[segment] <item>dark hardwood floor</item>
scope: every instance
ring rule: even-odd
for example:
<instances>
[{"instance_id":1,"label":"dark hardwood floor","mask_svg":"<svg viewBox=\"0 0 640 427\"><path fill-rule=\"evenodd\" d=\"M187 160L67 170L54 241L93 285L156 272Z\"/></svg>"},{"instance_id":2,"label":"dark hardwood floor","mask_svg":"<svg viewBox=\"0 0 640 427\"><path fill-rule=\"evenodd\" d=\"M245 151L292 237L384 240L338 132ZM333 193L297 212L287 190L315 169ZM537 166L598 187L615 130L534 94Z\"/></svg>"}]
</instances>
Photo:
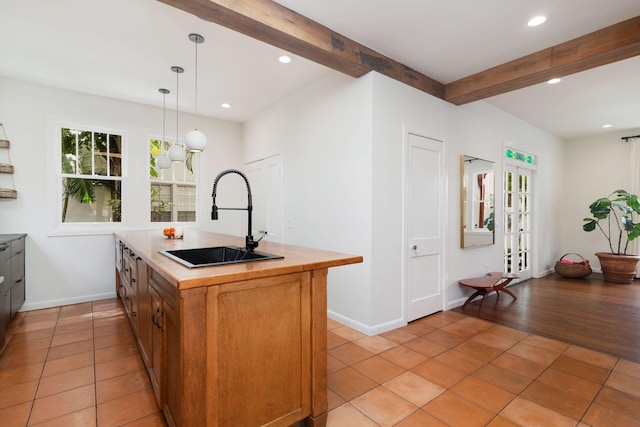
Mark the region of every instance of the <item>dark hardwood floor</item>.
<instances>
[{"instance_id":1,"label":"dark hardwood floor","mask_svg":"<svg viewBox=\"0 0 640 427\"><path fill-rule=\"evenodd\" d=\"M488 296L482 311L478 312L481 297L469 304L464 310L460 307L454 310L518 329L574 344L636 362L640 362L640 279L629 285L610 284L603 281L601 274L593 274L585 279L566 279L554 274L544 278L525 281L508 287L517 297L517 301L504 293L497 298L495 292Z\"/></svg>"}]
</instances>

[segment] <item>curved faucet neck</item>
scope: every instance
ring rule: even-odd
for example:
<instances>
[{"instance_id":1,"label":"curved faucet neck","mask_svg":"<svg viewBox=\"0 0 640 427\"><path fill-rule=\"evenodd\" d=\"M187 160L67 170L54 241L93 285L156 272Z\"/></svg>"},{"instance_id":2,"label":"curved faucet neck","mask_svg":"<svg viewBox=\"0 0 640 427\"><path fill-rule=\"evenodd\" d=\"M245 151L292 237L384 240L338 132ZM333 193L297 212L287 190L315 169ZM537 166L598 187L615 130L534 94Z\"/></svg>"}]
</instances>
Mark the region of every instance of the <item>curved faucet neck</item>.
<instances>
[{"instance_id":1,"label":"curved faucet neck","mask_svg":"<svg viewBox=\"0 0 640 427\"><path fill-rule=\"evenodd\" d=\"M245 182L247 190L248 198L248 207L252 207L252 194L250 186L248 179L245 174L240 171L236 169L227 169L218 174L214 181L212 195L214 203L215 205L215 200L216 196L218 183L221 178L226 175L232 173L236 174L242 177Z\"/></svg>"},{"instance_id":2,"label":"curved faucet neck","mask_svg":"<svg viewBox=\"0 0 640 427\"><path fill-rule=\"evenodd\" d=\"M254 241L252 234L252 193L248 179L244 173L236 169L227 169L218 174L213 183L212 198L213 201L211 215L212 220L218 220L218 210L221 209L247 210L248 214L248 231L245 240L245 246L247 251L253 251L258 245L258 241ZM245 182L247 190L248 202L247 208L219 208L216 204L217 187L220 179L224 176L231 173L237 174L242 177Z\"/></svg>"}]
</instances>

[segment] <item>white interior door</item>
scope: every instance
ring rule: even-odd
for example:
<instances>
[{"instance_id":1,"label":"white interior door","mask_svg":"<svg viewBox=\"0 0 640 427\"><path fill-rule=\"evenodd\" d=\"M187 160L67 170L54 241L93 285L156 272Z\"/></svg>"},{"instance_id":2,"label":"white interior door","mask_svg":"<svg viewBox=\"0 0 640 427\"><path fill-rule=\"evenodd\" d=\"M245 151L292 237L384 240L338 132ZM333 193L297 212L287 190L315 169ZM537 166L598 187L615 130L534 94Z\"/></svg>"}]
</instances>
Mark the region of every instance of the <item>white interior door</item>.
<instances>
[{"instance_id":1,"label":"white interior door","mask_svg":"<svg viewBox=\"0 0 640 427\"><path fill-rule=\"evenodd\" d=\"M444 305L443 290L443 281L444 227L443 223L444 193L444 146L443 141L408 133L405 164L406 194L405 207L407 216L406 281L406 321L411 321L442 310Z\"/></svg>"},{"instance_id":2,"label":"white interior door","mask_svg":"<svg viewBox=\"0 0 640 427\"><path fill-rule=\"evenodd\" d=\"M256 240L264 235L264 240L283 243L283 197L282 164L280 155L277 155L254 162L245 165L245 172L251 185L253 202L252 233Z\"/></svg>"},{"instance_id":3,"label":"white interior door","mask_svg":"<svg viewBox=\"0 0 640 427\"><path fill-rule=\"evenodd\" d=\"M522 281L532 278L532 227L533 221L532 210L533 202L532 183L532 171L506 164L504 180L504 236L505 240L504 249L504 273L517 273Z\"/></svg>"}]
</instances>

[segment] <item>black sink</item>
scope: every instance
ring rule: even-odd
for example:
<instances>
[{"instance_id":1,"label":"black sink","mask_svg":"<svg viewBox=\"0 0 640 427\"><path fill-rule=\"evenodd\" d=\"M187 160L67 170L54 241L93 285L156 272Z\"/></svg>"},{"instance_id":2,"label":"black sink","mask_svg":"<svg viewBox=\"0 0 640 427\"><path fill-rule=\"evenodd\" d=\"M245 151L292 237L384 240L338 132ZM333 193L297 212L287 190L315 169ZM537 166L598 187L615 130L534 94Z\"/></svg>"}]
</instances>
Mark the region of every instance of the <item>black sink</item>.
<instances>
[{"instance_id":1,"label":"black sink","mask_svg":"<svg viewBox=\"0 0 640 427\"><path fill-rule=\"evenodd\" d=\"M255 251L247 251L243 248L230 246L220 246L216 247L201 248L178 250L163 250L158 252L190 268L222 265L276 259L283 259L283 256L276 255Z\"/></svg>"}]
</instances>

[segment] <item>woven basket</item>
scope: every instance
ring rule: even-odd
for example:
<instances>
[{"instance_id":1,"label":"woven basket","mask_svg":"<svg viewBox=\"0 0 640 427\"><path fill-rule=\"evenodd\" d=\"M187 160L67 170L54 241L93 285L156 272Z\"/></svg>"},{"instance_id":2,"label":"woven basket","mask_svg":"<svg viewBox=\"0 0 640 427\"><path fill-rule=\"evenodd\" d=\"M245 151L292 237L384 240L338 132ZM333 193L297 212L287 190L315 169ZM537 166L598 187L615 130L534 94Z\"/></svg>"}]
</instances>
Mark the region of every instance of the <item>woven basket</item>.
<instances>
[{"instance_id":1,"label":"woven basket","mask_svg":"<svg viewBox=\"0 0 640 427\"><path fill-rule=\"evenodd\" d=\"M591 268L588 261L580 255L576 253L567 253L561 257L555 265L555 271L561 276L567 278L583 278L589 276L592 272ZM560 262L569 255L575 255L582 260L578 263L573 263L571 264Z\"/></svg>"},{"instance_id":2,"label":"woven basket","mask_svg":"<svg viewBox=\"0 0 640 427\"><path fill-rule=\"evenodd\" d=\"M17 191L12 189L0 188L0 198L9 199L16 199L17 197Z\"/></svg>"},{"instance_id":3,"label":"woven basket","mask_svg":"<svg viewBox=\"0 0 640 427\"><path fill-rule=\"evenodd\" d=\"M0 163L0 173L11 174L15 173L14 172L14 168L12 165L8 164Z\"/></svg>"}]
</instances>

